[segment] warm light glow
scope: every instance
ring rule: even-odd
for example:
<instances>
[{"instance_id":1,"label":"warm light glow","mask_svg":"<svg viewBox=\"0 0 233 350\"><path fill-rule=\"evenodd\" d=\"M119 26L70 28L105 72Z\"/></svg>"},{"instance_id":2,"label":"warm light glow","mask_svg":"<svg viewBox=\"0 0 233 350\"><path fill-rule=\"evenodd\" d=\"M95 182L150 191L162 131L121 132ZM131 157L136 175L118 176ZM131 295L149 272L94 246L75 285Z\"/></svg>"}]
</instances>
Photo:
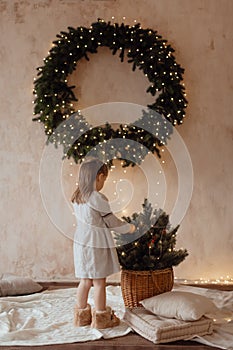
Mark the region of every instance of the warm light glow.
<instances>
[{"instance_id":1,"label":"warm light glow","mask_svg":"<svg viewBox=\"0 0 233 350\"><path fill-rule=\"evenodd\" d=\"M221 276L221 277L215 279L209 278L202 278L202 277L198 279L181 279L177 277L174 278L181 283L186 284L194 284L198 285L202 284L204 285L208 284L225 285L233 285L233 278L229 277L231 276L227 276L225 277Z\"/></svg>"}]
</instances>

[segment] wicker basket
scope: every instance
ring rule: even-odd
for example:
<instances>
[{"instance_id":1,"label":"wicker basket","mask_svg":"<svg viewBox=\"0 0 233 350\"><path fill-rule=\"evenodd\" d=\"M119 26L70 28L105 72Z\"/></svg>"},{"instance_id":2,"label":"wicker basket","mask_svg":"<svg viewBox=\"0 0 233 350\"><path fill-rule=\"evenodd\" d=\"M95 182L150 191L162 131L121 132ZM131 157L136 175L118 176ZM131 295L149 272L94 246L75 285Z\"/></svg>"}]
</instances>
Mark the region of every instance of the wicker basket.
<instances>
[{"instance_id":1,"label":"wicker basket","mask_svg":"<svg viewBox=\"0 0 233 350\"><path fill-rule=\"evenodd\" d=\"M151 271L142 271L122 270L121 277L121 286L123 298L125 306L130 308L142 306L139 302L146 298L166 292L170 291L173 287L174 279L173 268L167 268L167 269Z\"/></svg>"}]
</instances>

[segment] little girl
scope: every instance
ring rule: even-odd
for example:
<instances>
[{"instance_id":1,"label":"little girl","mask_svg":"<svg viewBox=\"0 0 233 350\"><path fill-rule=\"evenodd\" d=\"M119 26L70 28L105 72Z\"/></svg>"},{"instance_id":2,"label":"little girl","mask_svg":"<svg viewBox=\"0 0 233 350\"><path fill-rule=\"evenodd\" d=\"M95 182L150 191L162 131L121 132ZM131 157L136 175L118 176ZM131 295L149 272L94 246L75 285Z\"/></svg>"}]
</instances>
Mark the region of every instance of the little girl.
<instances>
[{"instance_id":1,"label":"little girl","mask_svg":"<svg viewBox=\"0 0 233 350\"><path fill-rule=\"evenodd\" d=\"M106 306L106 277L112 274L120 271L120 267L112 235L110 229L122 234L127 233L132 233L136 230L134 225L122 221L113 214L110 208L107 198L99 192L103 187L108 174L108 170L107 165L103 163L99 159L93 158L82 162L79 172L78 187L71 198L77 222L77 227L74 238L74 254L75 276L81 279L77 291L77 303L75 307L75 314L74 321L76 326L83 326L90 325L95 328L105 328L117 326L120 322L110 307ZM94 286L94 302L95 308L91 311L91 307L87 303L90 286Z\"/></svg>"}]
</instances>

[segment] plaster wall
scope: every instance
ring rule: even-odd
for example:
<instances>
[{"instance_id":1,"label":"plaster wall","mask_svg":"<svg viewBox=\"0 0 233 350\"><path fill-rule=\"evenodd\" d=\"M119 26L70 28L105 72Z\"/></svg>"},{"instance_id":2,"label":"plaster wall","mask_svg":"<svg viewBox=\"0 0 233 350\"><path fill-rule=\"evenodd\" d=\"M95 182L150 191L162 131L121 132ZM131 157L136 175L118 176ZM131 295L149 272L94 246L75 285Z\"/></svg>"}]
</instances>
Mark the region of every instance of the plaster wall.
<instances>
[{"instance_id":1,"label":"plaster wall","mask_svg":"<svg viewBox=\"0 0 233 350\"><path fill-rule=\"evenodd\" d=\"M233 127L232 116L233 70L233 24L232 20L233 4L231 0L85 0L0 0L0 26L1 38L0 61L1 71L0 88L1 104L0 173L1 207L0 254L1 258L0 273L11 272L32 277L36 279L74 279L72 243L73 218L68 204L64 204L64 198L68 200L75 186L75 176L78 167L65 161L62 170L62 181L64 188L64 196L57 197L57 186L50 182L46 184L50 199L49 204L56 220L67 229L68 234L62 234L50 219L41 199L39 180L40 161L45 147L45 137L42 126L32 121L33 79L36 74L36 67L41 66L57 33L69 27L88 26L99 17L109 21L115 15L115 21L120 23L125 15L125 23L133 24L134 18L145 28L150 27L158 31L176 49L175 58L185 69L185 82L189 104L186 120L177 128L190 153L194 174L194 185L191 203L179 229L177 246L188 248L189 256L174 272L178 278L217 278L221 276L233 276L233 251L232 212L233 174L232 151ZM132 72L131 67L127 62L122 64L104 48L88 62L82 61L70 79L76 86L80 109L107 102L125 102L146 105L153 100L146 92L148 82L140 71ZM124 174L119 166L109 179L104 191L112 200L113 195L114 178L126 177L132 184L134 189L133 198L128 209L128 215L139 209L147 190L145 178L141 169L128 169ZM165 151L163 168L167 185L166 211L170 213L174 205L178 186L176 170L171 158ZM56 169L52 163L47 168L50 176Z\"/></svg>"}]
</instances>

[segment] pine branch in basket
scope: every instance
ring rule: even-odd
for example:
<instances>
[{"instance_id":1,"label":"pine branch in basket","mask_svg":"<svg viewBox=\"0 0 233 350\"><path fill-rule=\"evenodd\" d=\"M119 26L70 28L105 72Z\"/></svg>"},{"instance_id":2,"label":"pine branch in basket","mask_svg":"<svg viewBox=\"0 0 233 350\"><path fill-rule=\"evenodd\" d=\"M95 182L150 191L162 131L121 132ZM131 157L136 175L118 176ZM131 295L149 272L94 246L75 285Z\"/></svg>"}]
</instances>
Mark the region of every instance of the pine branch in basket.
<instances>
[{"instance_id":1,"label":"pine branch in basket","mask_svg":"<svg viewBox=\"0 0 233 350\"><path fill-rule=\"evenodd\" d=\"M115 238L118 257L122 269L138 271L149 270L158 270L176 266L182 262L188 255L187 249L175 249L176 241L176 236L179 226L172 228L169 222L169 216L162 210L153 209L151 204L145 198L142 208L142 212L132 214L132 217L123 217L124 220L135 225L137 228L136 233L123 235L115 233Z\"/></svg>"}]
</instances>

